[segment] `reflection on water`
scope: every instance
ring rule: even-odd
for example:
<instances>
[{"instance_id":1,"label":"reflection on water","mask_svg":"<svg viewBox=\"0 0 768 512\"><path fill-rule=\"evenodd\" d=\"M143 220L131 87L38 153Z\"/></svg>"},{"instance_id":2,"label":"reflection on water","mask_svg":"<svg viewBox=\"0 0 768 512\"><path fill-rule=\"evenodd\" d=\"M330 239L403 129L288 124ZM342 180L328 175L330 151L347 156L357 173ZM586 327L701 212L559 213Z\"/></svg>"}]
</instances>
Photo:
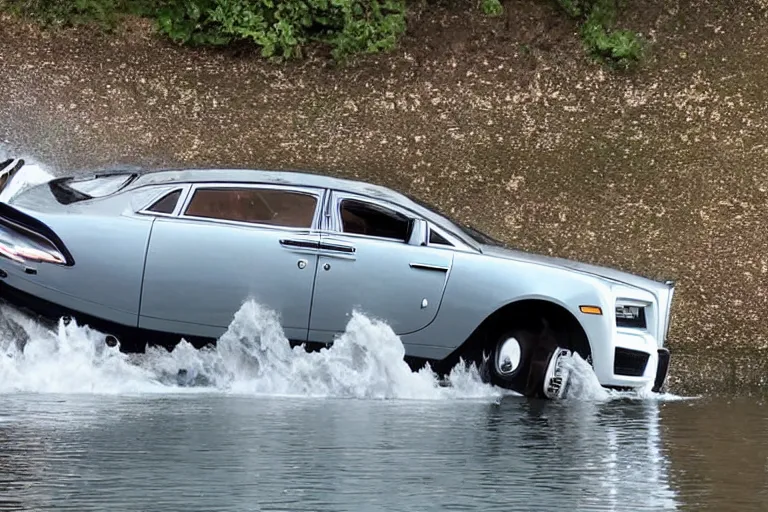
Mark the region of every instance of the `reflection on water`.
<instances>
[{"instance_id":1,"label":"reflection on water","mask_svg":"<svg viewBox=\"0 0 768 512\"><path fill-rule=\"evenodd\" d=\"M735 397L731 398L708 398L686 403L667 404L661 411L664 444L668 447L672 485L680 490L686 504L695 510L768 510L768 411L763 397Z\"/></svg>"},{"instance_id":2,"label":"reflection on water","mask_svg":"<svg viewBox=\"0 0 768 512\"><path fill-rule=\"evenodd\" d=\"M636 401L600 403L578 402L555 404L508 397L499 404L444 401L367 401L351 399L301 399L253 398L198 394L136 397L10 395L0 399L0 492L4 509L23 510L278 510L551 510L565 506L574 510L659 510L677 507L679 499L669 483L669 464L660 435L660 407L679 407L683 404Z\"/></svg>"}]
</instances>

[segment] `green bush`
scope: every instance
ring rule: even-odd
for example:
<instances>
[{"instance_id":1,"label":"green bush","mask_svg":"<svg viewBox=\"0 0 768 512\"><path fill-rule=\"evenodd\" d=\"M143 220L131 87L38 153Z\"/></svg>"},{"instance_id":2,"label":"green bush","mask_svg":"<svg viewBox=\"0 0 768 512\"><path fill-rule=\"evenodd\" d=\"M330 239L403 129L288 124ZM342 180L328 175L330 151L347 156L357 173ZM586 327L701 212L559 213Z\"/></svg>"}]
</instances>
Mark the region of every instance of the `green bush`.
<instances>
[{"instance_id":1,"label":"green bush","mask_svg":"<svg viewBox=\"0 0 768 512\"><path fill-rule=\"evenodd\" d=\"M300 58L309 44L326 45L334 59L342 60L355 53L373 53L393 48L405 30L406 0L70 0L0 0L0 9L34 19L46 25L95 24L108 29L114 28L124 13L154 18L160 32L181 44L220 46L241 42L255 44L264 56L284 60ZM566 14L580 21L580 34L589 54L616 68L628 69L642 60L645 44L634 32L613 29L620 0L555 0ZM502 0L472 0L471 4L478 5L487 15L496 16L503 14ZM407 0L413 3L424 0Z\"/></svg>"},{"instance_id":2,"label":"green bush","mask_svg":"<svg viewBox=\"0 0 768 512\"><path fill-rule=\"evenodd\" d=\"M503 12L503 7L500 0L482 0L481 6L483 11L486 15L493 16L500 16Z\"/></svg>"},{"instance_id":3,"label":"green bush","mask_svg":"<svg viewBox=\"0 0 768 512\"><path fill-rule=\"evenodd\" d=\"M94 24L104 29L111 29L115 27L123 14L150 15L157 11L157 6L162 0L6 0L0 0L0 9L24 17L35 20L43 25L66 26Z\"/></svg>"},{"instance_id":4,"label":"green bush","mask_svg":"<svg viewBox=\"0 0 768 512\"><path fill-rule=\"evenodd\" d=\"M75 0L71 1L51 0L0 0L0 9L34 19L45 25L97 24L103 28L113 28L123 14L133 14L156 19L160 32L182 44L219 46L243 41L256 44L264 56L282 59L299 58L308 44L317 43L328 46L334 59L342 60L354 53L373 53L393 48L405 30L405 0Z\"/></svg>"},{"instance_id":5,"label":"green bush","mask_svg":"<svg viewBox=\"0 0 768 512\"><path fill-rule=\"evenodd\" d=\"M0 7L17 15L33 19L44 25L56 25L61 26L88 23L96 23L105 27L112 27L116 21L116 0L80 0L68 1L46 0L0 0Z\"/></svg>"},{"instance_id":6,"label":"green bush","mask_svg":"<svg viewBox=\"0 0 768 512\"><path fill-rule=\"evenodd\" d=\"M639 63L645 54L645 44L639 36L631 31L614 29L618 7L617 0L557 0L558 4L568 15L582 20L580 34L588 52L596 58L615 68L624 69L629 69Z\"/></svg>"},{"instance_id":7,"label":"green bush","mask_svg":"<svg viewBox=\"0 0 768 512\"><path fill-rule=\"evenodd\" d=\"M370 53L393 48L405 28L405 0L170 0L158 13L159 28L176 42L189 44L223 45L238 41L249 41L259 46L263 56L289 59L301 57L303 47L312 42L329 45L333 58L341 60L351 54L363 52Z\"/></svg>"}]
</instances>

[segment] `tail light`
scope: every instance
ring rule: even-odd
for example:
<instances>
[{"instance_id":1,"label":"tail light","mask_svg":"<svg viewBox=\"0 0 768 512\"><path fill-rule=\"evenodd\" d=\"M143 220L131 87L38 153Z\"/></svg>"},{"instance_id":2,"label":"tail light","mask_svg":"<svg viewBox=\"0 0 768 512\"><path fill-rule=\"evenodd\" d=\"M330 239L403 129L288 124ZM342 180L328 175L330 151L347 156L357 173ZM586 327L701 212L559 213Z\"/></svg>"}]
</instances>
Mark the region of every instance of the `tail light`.
<instances>
[{"instance_id":1,"label":"tail light","mask_svg":"<svg viewBox=\"0 0 768 512\"><path fill-rule=\"evenodd\" d=\"M20 263L37 262L44 262L63 265L67 265L67 257L57 248L55 244L42 235L18 226L13 226L12 223L0 222L0 256Z\"/></svg>"}]
</instances>

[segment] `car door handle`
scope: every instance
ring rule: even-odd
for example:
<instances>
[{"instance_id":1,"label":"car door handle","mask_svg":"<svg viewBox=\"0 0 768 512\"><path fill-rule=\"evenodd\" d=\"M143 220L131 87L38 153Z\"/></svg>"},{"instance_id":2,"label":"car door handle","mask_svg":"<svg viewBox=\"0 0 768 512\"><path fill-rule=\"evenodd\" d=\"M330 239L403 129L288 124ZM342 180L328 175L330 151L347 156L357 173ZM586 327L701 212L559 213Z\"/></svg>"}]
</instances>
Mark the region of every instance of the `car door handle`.
<instances>
[{"instance_id":1,"label":"car door handle","mask_svg":"<svg viewBox=\"0 0 768 512\"><path fill-rule=\"evenodd\" d=\"M447 272L449 268L448 266L431 264L414 262L411 262L410 265L411 268L418 269L436 271L443 272Z\"/></svg>"},{"instance_id":2,"label":"car door handle","mask_svg":"<svg viewBox=\"0 0 768 512\"><path fill-rule=\"evenodd\" d=\"M316 241L306 240L282 239L280 241L280 245L284 247L291 248L299 248L314 249L318 249L320 243Z\"/></svg>"},{"instance_id":3,"label":"car door handle","mask_svg":"<svg viewBox=\"0 0 768 512\"><path fill-rule=\"evenodd\" d=\"M353 254L356 252L356 248L354 246L343 244L324 242L319 243L319 249L330 251L343 253L348 254Z\"/></svg>"}]
</instances>

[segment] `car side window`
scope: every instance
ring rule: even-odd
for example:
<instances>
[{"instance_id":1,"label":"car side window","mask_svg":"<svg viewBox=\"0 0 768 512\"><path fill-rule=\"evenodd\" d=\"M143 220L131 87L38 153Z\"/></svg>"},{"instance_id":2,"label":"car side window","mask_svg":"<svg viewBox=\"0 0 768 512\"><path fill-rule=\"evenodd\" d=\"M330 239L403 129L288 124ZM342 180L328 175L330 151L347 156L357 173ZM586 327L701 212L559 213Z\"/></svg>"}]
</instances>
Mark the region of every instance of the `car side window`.
<instances>
[{"instance_id":1,"label":"car side window","mask_svg":"<svg viewBox=\"0 0 768 512\"><path fill-rule=\"evenodd\" d=\"M436 231L430 228L429 233L429 245L440 245L452 247L454 245Z\"/></svg>"},{"instance_id":2,"label":"car side window","mask_svg":"<svg viewBox=\"0 0 768 512\"><path fill-rule=\"evenodd\" d=\"M384 238L407 242L411 223L408 217L396 211L375 204L353 199L343 199L340 205L340 216L343 233L357 234L374 237Z\"/></svg>"},{"instance_id":3,"label":"car side window","mask_svg":"<svg viewBox=\"0 0 768 512\"><path fill-rule=\"evenodd\" d=\"M310 228L312 224L318 199L310 194L294 191L264 188L216 188L200 188L196 190L184 214L190 216L290 227Z\"/></svg>"},{"instance_id":4,"label":"car side window","mask_svg":"<svg viewBox=\"0 0 768 512\"><path fill-rule=\"evenodd\" d=\"M181 190L175 190L165 195L146 210L157 213L171 214L174 210L181 194Z\"/></svg>"}]
</instances>

